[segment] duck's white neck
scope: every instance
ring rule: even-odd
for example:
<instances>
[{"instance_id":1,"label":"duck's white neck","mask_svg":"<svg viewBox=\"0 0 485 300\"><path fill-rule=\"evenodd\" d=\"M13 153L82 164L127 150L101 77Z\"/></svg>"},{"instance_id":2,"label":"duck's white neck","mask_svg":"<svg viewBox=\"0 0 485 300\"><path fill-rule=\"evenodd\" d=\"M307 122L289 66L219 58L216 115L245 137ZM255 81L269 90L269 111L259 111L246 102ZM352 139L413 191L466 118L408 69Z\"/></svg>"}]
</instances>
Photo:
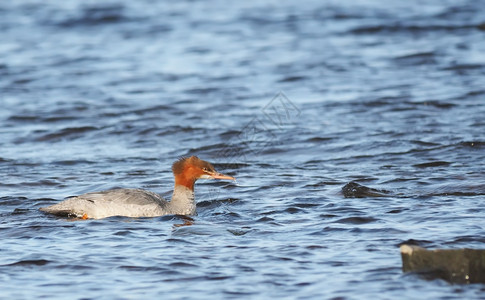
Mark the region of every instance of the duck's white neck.
<instances>
[{"instance_id":1,"label":"duck's white neck","mask_svg":"<svg viewBox=\"0 0 485 300\"><path fill-rule=\"evenodd\" d=\"M194 192L193 190L185 186L176 184L173 193L171 201L169 203L170 211L172 214L187 215L196 215L196 206Z\"/></svg>"}]
</instances>

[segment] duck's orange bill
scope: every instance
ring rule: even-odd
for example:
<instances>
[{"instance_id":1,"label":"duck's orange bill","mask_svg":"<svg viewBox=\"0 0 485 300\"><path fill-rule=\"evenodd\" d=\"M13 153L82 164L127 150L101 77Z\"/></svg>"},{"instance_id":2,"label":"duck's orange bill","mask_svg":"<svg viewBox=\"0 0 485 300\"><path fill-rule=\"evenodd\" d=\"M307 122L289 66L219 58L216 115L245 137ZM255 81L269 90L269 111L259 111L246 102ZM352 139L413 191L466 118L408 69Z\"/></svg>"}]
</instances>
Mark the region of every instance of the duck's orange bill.
<instances>
[{"instance_id":1,"label":"duck's orange bill","mask_svg":"<svg viewBox=\"0 0 485 300\"><path fill-rule=\"evenodd\" d=\"M220 173L216 172L215 172L211 174L212 178L217 179L221 179L236 180L234 177Z\"/></svg>"}]
</instances>

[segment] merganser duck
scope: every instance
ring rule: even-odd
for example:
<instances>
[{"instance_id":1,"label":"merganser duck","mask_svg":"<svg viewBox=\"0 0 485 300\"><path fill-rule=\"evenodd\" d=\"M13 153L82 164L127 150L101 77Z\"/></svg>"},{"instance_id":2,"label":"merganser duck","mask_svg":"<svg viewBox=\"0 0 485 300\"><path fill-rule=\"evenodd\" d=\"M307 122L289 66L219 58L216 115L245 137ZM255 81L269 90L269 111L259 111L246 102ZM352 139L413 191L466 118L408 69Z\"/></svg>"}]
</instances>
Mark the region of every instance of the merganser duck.
<instances>
[{"instance_id":1,"label":"merganser duck","mask_svg":"<svg viewBox=\"0 0 485 300\"><path fill-rule=\"evenodd\" d=\"M192 156L187 158L182 158L173 164L172 169L175 179L175 185L172 198L170 202L166 201L159 195L150 191L139 189L117 189L88 193L77 196L71 197L57 204L51 206L40 208L41 211L60 216L75 217L85 219L99 219L114 216L139 217L156 217L170 214L187 215L196 215L196 206L194 194L194 185L197 179L223 179L236 180L233 177L216 172L214 168L210 163L200 159L196 156Z\"/></svg>"}]
</instances>

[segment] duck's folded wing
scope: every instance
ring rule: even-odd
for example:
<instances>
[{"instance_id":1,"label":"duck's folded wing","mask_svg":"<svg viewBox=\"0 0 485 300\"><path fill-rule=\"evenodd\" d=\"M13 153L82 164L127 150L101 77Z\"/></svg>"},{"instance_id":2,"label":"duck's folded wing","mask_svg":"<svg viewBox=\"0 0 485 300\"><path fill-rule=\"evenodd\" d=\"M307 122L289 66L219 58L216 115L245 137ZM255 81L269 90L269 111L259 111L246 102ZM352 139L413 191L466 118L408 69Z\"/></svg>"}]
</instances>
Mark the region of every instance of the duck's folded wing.
<instances>
[{"instance_id":1,"label":"duck's folded wing","mask_svg":"<svg viewBox=\"0 0 485 300\"><path fill-rule=\"evenodd\" d=\"M134 204L138 205L161 204L165 203L165 200L159 195L155 193L148 191L140 189L114 189L105 191L89 193L77 196L72 198L85 200L94 203L107 202L119 204Z\"/></svg>"}]
</instances>

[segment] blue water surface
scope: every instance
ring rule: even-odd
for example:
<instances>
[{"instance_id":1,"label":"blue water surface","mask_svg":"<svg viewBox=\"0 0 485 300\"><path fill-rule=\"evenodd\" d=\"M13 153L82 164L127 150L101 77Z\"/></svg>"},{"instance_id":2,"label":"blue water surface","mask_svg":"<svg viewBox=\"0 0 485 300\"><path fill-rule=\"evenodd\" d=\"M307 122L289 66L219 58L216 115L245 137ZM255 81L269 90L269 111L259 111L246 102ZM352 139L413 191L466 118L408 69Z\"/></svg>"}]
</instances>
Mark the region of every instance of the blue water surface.
<instances>
[{"instance_id":1,"label":"blue water surface","mask_svg":"<svg viewBox=\"0 0 485 300\"><path fill-rule=\"evenodd\" d=\"M453 285L440 280L427 281L414 274L402 274L399 243L410 242L429 248L485 248L485 42L485 5L480 1L310 1L91 1L45 1L21 0L0 2L0 298L7 299L241 299L481 299L485 292L484 284ZM179 157L192 155L212 162L219 171L236 176L237 183L202 181L195 186L199 213L190 220L177 216L135 219L119 217L98 220L76 221L42 214L38 208L61 201L64 197L117 187L145 188L170 198L173 181L170 166ZM347 198L340 189L351 181L387 192L383 197Z\"/></svg>"}]
</instances>

